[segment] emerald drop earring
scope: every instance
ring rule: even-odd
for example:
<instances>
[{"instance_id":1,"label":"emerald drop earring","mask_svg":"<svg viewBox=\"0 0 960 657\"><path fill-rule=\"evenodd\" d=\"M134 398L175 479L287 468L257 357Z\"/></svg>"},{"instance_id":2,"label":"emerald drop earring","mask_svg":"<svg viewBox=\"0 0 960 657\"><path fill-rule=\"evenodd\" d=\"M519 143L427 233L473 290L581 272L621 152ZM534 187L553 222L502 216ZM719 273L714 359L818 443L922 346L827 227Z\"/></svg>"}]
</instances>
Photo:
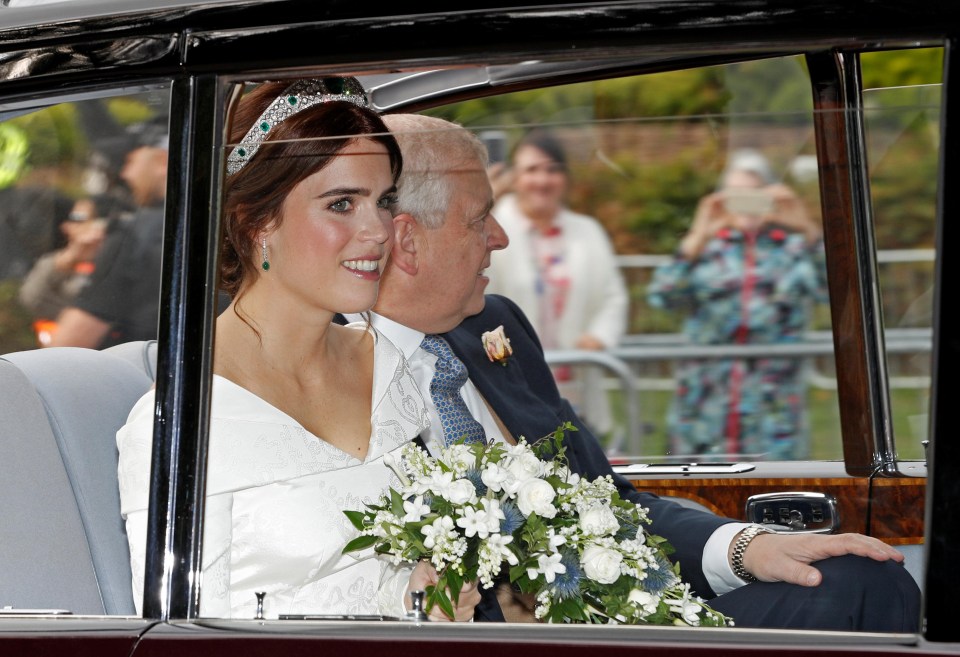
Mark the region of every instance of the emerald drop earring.
<instances>
[{"instance_id":1,"label":"emerald drop earring","mask_svg":"<svg viewBox=\"0 0 960 657\"><path fill-rule=\"evenodd\" d=\"M262 240L262 262L261 266L263 271L267 271L270 269L270 265L267 252L266 238L264 237Z\"/></svg>"}]
</instances>

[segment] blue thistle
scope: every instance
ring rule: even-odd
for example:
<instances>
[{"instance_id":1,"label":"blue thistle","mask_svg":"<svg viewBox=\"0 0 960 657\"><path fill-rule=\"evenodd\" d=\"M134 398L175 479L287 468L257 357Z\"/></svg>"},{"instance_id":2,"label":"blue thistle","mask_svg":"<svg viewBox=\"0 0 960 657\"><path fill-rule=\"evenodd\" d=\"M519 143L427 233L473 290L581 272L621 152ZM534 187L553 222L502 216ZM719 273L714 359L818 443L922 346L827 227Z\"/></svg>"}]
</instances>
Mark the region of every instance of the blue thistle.
<instances>
[{"instance_id":1,"label":"blue thistle","mask_svg":"<svg viewBox=\"0 0 960 657\"><path fill-rule=\"evenodd\" d=\"M671 587L677 582L677 578L673 570L673 565L664 555L657 555L656 560L660 569L648 568L646 570L647 577L643 580L644 588L651 593L659 593Z\"/></svg>"},{"instance_id":2,"label":"blue thistle","mask_svg":"<svg viewBox=\"0 0 960 657\"><path fill-rule=\"evenodd\" d=\"M523 526L525 520L523 515L519 510L513 501L506 501L502 503L501 508L505 517L500 524L500 530L503 535L512 535L518 529Z\"/></svg>"},{"instance_id":3,"label":"blue thistle","mask_svg":"<svg viewBox=\"0 0 960 657\"><path fill-rule=\"evenodd\" d=\"M567 550L561 551L561 562L566 568L566 572L557 575L554 581L550 586L554 593L554 597L558 600L564 600L579 597L580 593L580 583L582 576L578 555L575 551Z\"/></svg>"},{"instance_id":4,"label":"blue thistle","mask_svg":"<svg viewBox=\"0 0 960 657\"><path fill-rule=\"evenodd\" d=\"M617 517L620 523L620 526L615 536L618 541L632 540L642 536L642 529L639 523L633 522L632 518Z\"/></svg>"},{"instance_id":5,"label":"blue thistle","mask_svg":"<svg viewBox=\"0 0 960 657\"><path fill-rule=\"evenodd\" d=\"M487 486L483 483L480 470L473 468L467 470L464 477L473 484L478 497L483 497L487 491Z\"/></svg>"}]
</instances>

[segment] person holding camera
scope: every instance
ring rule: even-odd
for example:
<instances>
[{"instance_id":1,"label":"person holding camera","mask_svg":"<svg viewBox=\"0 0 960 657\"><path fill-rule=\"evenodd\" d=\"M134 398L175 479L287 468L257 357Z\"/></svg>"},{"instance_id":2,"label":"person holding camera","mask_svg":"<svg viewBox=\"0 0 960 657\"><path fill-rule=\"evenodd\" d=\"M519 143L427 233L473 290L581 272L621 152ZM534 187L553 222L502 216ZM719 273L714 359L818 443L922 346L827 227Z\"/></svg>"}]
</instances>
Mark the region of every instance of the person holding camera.
<instances>
[{"instance_id":1,"label":"person holding camera","mask_svg":"<svg viewBox=\"0 0 960 657\"><path fill-rule=\"evenodd\" d=\"M747 344L778 344L801 341L808 324L813 303L827 300L826 281L820 226L810 217L801 200L787 185L777 182L765 157L755 150L735 151L722 177L721 188L700 200L690 231L682 238L673 259L657 268L647 292L648 303L655 308L686 311L683 330L692 345ZM667 415L671 453L707 459L740 456L769 460L802 459L809 455L805 413L806 393L802 358L784 357L688 360L678 367L675 394Z\"/></svg>"}]
</instances>

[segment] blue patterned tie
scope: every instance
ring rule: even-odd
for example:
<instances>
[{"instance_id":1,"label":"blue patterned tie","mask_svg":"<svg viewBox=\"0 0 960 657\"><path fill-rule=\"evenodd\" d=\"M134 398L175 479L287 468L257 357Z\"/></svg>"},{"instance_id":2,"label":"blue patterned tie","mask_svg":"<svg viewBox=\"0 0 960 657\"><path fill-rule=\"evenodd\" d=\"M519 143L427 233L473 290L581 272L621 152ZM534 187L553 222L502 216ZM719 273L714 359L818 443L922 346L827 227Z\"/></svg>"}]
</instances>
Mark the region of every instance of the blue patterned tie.
<instances>
[{"instance_id":1,"label":"blue patterned tie","mask_svg":"<svg viewBox=\"0 0 960 657\"><path fill-rule=\"evenodd\" d=\"M461 388L468 378L466 367L454 354L445 340L437 335L427 335L421 344L421 348L437 357L436 370L430 384L430 393L441 421L445 441L447 445L453 444L462 439L464 443L486 442L485 434L481 425L470 413L460 393Z\"/></svg>"}]
</instances>

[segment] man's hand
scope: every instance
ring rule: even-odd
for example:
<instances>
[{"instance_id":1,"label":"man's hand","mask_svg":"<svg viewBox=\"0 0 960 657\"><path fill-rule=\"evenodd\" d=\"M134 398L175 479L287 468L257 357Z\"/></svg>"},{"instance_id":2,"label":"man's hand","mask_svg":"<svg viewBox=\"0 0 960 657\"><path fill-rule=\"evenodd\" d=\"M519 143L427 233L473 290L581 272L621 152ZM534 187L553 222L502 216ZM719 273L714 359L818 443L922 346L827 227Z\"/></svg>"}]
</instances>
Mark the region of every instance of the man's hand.
<instances>
[{"instance_id":1,"label":"man's hand","mask_svg":"<svg viewBox=\"0 0 960 657\"><path fill-rule=\"evenodd\" d=\"M473 618L476 605L480 602L481 598L477 581L464 583L459 595L459 601L454 604L454 619L450 618L436 605L429 611L428 615L431 621L468 621ZM432 564L426 561L420 561L411 574L405 595L404 605L410 611L410 605L409 592L416 590L426 590L427 586L436 585L439 576Z\"/></svg>"},{"instance_id":2,"label":"man's hand","mask_svg":"<svg viewBox=\"0 0 960 657\"><path fill-rule=\"evenodd\" d=\"M759 534L748 545L743 558L745 569L760 581L770 582L781 581L806 586L818 586L822 579L821 573L809 564L826 558L851 554L870 558L879 561L891 560L902 563L904 556L899 551L877 539L854 533L828 535L824 534ZM732 557L732 547L737 537L731 542L730 555Z\"/></svg>"}]
</instances>

